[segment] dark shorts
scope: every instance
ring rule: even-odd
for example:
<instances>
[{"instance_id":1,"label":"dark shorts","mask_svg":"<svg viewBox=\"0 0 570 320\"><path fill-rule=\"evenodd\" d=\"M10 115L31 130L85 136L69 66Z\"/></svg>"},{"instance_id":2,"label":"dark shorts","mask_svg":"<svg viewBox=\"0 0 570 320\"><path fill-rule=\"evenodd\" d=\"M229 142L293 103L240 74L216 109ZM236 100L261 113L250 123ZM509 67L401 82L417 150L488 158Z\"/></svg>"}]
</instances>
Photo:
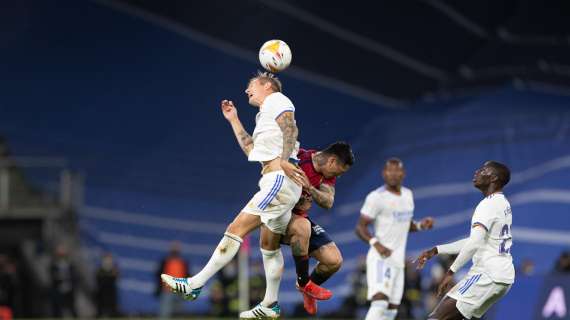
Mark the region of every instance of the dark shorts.
<instances>
[{"instance_id":1,"label":"dark shorts","mask_svg":"<svg viewBox=\"0 0 570 320\"><path fill-rule=\"evenodd\" d=\"M308 219L311 225L311 233L309 241L309 254L323 246L333 242L333 241L328 234L324 228L319 225L314 223L310 218L306 217L304 218ZM290 243L285 243L282 237L281 244L290 245Z\"/></svg>"},{"instance_id":2,"label":"dark shorts","mask_svg":"<svg viewBox=\"0 0 570 320\"><path fill-rule=\"evenodd\" d=\"M319 225L315 223L309 218L307 218L311 224L311 234L309 242L309 253L313 252L323 246L333 242L331 238L324 228Z\"/></svg>"}]
</instances>

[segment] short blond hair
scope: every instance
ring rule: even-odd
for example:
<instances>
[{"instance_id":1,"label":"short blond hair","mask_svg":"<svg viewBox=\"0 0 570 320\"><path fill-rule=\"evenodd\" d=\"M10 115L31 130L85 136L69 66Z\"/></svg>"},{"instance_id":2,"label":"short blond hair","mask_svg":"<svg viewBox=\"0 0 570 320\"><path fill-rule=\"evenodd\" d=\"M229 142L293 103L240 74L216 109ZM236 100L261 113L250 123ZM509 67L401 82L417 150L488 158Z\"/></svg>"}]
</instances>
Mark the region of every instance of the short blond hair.
<instances>
[{"instance_id":1,"label":"short blond hair","mask_svg":"<svg viewBox=\"0 0 570 320\"><path fill-rule=\"evenodd\" d=\"M273 73L260 71L258 70L256 75L252 78L251 78L249 82L251 83L252 81L257 80L262 84L266 84L267 82L271 83L271 89L275 92L282 92L282 84L281 82Z\"/></svg>"}]
</instances>

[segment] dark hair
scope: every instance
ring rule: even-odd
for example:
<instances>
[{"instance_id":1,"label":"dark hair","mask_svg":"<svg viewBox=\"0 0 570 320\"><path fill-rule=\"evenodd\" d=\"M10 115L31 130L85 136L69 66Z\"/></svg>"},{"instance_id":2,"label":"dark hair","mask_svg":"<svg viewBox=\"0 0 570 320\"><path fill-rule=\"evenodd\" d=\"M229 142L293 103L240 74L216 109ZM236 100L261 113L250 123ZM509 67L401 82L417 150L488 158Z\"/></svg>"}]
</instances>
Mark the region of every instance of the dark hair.
<instances>
[{"instance_id":1,"label":"dark hair","mask_svg":"<svg viewBox=\"0 0 570 320\"><path fill-rule=\"evenodd\" d=\"M339 141L334 143L330 145L325 149L321 151L322 154L329 155L333 155L337 157L339 161L346 165L352 166L355 162L355 158L351 148L349 144L343 141Z\"/></svg>"},{"instance_id":2,"label":"dark hair","mask_svg":"<svg viewBox=\"0 0 570 320\"><path fill-rule=\"evenodd\" d=\"M494 173L497 177L501 188L508 184L510 180L510 172L509 168L505 165L501 163L494 161L487 161L484 165L493 169Z\"/></svg>"},{"instance_id":3,"label":"dark hair","mask_svg":"<svg viewBox=\"0 0 570 320\"><path fill-rule=\"evenodd\" d=\"M384 166L385 167L390 164L398 165L399 167L403 169L404 167L403 161L400 159L396 157L392 157L388 159L387 159Z\"/></svg>"}]
</instances>

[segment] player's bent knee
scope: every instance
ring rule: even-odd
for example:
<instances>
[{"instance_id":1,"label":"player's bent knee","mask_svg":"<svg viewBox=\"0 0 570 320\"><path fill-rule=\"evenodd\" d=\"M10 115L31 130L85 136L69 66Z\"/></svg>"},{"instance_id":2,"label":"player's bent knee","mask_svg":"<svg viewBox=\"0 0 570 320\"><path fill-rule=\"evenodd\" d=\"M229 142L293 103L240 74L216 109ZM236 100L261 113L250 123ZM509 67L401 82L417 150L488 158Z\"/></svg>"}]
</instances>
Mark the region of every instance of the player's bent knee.
<instances>
[{"instance_id":1,"label":"player's bent knee","mask_svg":"<svg viewBox=\"0 0 570 320\"><path fill-rule=\"evenodd\" d=\"M326 253L326 257L323 262L327 265L327 267L331 272L335 272L339 270L342 266L343 262L343 258L341 253L338 249L333 243L332 243L325 245L326 251L323 251Z\"/></svg>"},{"instance_id":2,"label":"player's bent knee","mask_svg":"<svg viewBox=\"0 0 570 320\"><path fill-rule=\"evenodd\" d=\"M227 226L226 232L236 235L243 238L253 230L258 227L261 223L260 217L242 212Z\"/></svg>"},{"instance_id":3,"label":"player's bent knee","mask_svg":"<svg viewBox=\"0 0 570 320\"><path fill-rule=\"evenodd\" d=\"M343 261L343 259L341 255L337 255L337 256L330 260L327 264L327 269L329 269L329 272L333 273L338 271L342 267Z\"/></svg>"},{"instance_id":4,"label":"player's bent knee","mask_svg":"<svg viewBox=\"0 0 570 320\"><path fill-rule=\"evenodd\" d=\"M264 225L261 226L260 239L260 247L265 250L276 250L280 248L280 240L282 235L275 233L269 229Z\"/></svg>"}]
</instances>

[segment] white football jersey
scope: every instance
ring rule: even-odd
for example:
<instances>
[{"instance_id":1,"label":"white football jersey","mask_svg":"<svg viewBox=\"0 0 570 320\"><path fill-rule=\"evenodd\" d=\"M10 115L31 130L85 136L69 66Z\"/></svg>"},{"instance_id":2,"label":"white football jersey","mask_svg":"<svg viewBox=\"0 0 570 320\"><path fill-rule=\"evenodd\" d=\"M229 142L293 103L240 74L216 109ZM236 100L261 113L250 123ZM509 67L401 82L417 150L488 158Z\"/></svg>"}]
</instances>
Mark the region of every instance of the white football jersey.
<instances>
[{"instance_id":1,"label":"white football jersey","mask_svg":"<svg viewBox=\"0 0 570 320\"><path fill-rule=\"evenodd\" d=\"M266 97L260 108L260 110L256 116L256 125L252 136L254 143L248 158L249 161L269 161L281 156L283 149L283 134L276 120L283 112L295 112L294 104L286 96L279 92L275 92ZM297 141L290 157L296 159L300 143Z\"/></svg>"},{"instance_id":2,"label":"white football jersey","mask_svg":"<svg viewBox=\"0 0 570 320\"><path fill-rule=\"evenodd\" d=\"M503 193L496 193L488 196L481 201L476 208L472 218L471 225L477 224L484 226L487 231L484 244L481 248L479 248L473 257L473 265L470 271L481 273L485 273L495 282L510 284L514 282L515 272L511 257L512 235L511 231L512 223L512 213L510 204Z\"/></svg>"},{"instance_id":3,"label":"white football jersey","mask_svg":"<svg viewBox=\"0 0 570 320\"><path fill-rule=\"evenodd\" d=\"M361 210L361 214L371 219L374 219L374 224L375 236L382 245L392 250L392 254L386 259L392 264L397 267L404 267L405 263L405 253L410 224L413 218L414 204L413 195L410 189L403 187L401 189L401 195L397 195L389 191L383 186L368 194ZM372 246L370 249L376 251Z\"/></svg>"}]
</instances>

